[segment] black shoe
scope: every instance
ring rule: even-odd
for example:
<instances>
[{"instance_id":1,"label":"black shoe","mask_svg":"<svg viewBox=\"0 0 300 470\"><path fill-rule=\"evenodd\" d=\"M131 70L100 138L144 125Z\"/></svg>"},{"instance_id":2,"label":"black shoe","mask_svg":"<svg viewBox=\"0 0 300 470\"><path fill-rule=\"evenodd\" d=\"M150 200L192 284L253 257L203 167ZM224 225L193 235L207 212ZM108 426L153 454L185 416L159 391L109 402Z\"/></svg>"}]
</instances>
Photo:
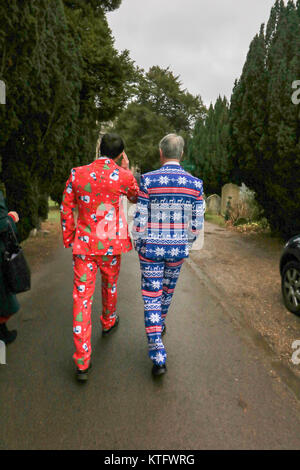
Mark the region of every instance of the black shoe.
<instances>
[{"instance_id":1,"label":"black shoe","mask_svg":"<svg viewBox=\"0 0 300 470\"><path fill-rule=\"evenodd\" d=\"M165 374L167 370L167 368L165 364L161 366L154 364L152 370L152 374L155 376L159 376Z\"/></svg>"},{"instance_id":2,"label":"black shoe","mask_svg":"<svg viewBox=\"0 0 300 470\"><path fill-rule=\"evenodd\" d=\"M166 333L166 325L164 325L164 329L162 331L161 336L164 336Z\"/></svg>"},{"instance_id":3,"label":"black shoe","mask_svg":"<svg viewBox=\"0 0 300 470\"><path fill-rule=\"evenodd\" d=\"M86 382L88 379L88 373L91 368L92 368L92 364L90 363L89 367L87 369L83 370L77 369L76 373L76 377L78 381L82 382Z\"/></svg>"},{"instance_id":4,"label":"black shoe","mask_svg":"<svg viewBox=\"0 0 300 470\"><path fill-rule=\"evenodd\" d=\"M102 331L102 336L105 336L109 334L113 329L118 327L119 321L119 316L116 316L116 319L114 325L110 328L106 330L104 328Z\"/></svg>"},{"instance_id":5,"label":"black shoe","mask_svg":"<svg viewBox=\"0 0 300 470\"><path fill-rule=\"evenodd\" d=\"M17 331L15 330L9 331L7 328L6 323L2 323L1 325L0 323L0 340L2 341L7 345L11 343L16 339L17 335Z\"/></svg>"}]
</instances>

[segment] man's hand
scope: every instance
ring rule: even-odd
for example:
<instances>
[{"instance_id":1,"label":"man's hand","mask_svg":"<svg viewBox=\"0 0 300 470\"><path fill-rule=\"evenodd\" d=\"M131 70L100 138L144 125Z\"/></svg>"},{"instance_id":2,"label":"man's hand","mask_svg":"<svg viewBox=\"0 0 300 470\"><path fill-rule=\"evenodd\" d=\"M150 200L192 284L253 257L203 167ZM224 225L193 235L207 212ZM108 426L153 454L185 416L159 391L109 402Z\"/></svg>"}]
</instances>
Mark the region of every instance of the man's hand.
<instances>
[{"instance_id":1,"label":"man's hand","mask_svg":"<svg viewBox=\"0 0 300 470\"><path fill-rule=\"evenodd\" d=\"M124 169L129 170L129 160L125 152L123 152L122 155L121 167Z\"/></svg>"}]
</instances>

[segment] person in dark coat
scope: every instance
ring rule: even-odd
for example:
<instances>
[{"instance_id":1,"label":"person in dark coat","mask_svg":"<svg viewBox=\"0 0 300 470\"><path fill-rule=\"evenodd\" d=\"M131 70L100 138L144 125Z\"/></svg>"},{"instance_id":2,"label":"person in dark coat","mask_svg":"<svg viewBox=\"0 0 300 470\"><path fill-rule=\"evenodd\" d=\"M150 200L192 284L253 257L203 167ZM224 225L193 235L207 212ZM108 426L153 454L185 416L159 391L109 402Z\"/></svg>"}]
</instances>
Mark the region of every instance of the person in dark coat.
<instances>
[{"instance_id":1,"label":"person in dark coat","mask_svg":"<svg viewBox=\"0 0 300 470\"><path fill-rule=\"evenodd\" d=\"M3 194L0 190L0 340L7 344L12 343L16 338L17 334L16 330L9 331L6 324L11 315L16 314L20 307L19 303L15 295L9 292L6 286L3 270L3 259L5 248L5 238L9 229L9 222L16 234L16 224L20 218L16 212L8 212Z\"/></svg>"}]
</instances>

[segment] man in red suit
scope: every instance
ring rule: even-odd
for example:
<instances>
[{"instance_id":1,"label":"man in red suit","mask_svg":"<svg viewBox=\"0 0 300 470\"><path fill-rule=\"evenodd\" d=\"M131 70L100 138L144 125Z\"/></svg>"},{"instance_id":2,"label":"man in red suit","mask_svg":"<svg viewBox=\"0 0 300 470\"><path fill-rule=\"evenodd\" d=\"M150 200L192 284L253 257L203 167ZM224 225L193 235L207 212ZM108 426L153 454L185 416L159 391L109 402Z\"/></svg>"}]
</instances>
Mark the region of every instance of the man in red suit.
<instances>
[{"instance_id":1,"label":"man in red suit","mask_svg":"<svg viewBox=\"0 0 300 470\"><path fill-rule=\"evenodd\" d=\"M106 335L118 325L119 318L116 312L117 296L117 284L120 268L121 254L132 250L132 244L128 232L128 227L122 206L121 197L126 195L130 202L136 203L139 188L135 179L129 168L129 162L124 151L124 144L121 138L115 134L105 134L102 139L100 147L100 156L93 163L81 167L73 168L66 185L61 206L61 221L64 246L73 248L74 283L73 296L73 334L76 351L73 357L77 368L77 378L81 381L87 380L91 356L91 310L97 272L99 268L102 276L102 313L101 317L102 329L102 334ZM75 224L74 210L78 207L78 220ZM116 163L122 159L120 166Z\"/></svg>"}]
</instances>

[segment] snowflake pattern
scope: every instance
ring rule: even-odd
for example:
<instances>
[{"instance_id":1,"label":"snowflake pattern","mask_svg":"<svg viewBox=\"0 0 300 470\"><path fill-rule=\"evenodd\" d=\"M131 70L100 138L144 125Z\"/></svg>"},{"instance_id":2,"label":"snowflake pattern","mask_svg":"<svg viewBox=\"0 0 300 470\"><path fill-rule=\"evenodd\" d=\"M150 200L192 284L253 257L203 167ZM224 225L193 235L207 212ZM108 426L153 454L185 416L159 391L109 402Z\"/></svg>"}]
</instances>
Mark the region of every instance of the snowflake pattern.
<instances>
[{"instance_id":1,"label":"snowflake pattern","mask_svg":"<svg viewBox=\"0 0 300 470\"><path fill-rule=\"evenodd\" d=\"M151 262L140 257L140 261L142 274L142 278L144 306L145 324L148 343L148 351L150 359L156 364L164 364L167 356L165 348L162 339L162 332L164 328L167 315L172 299L175 288L180 272L183 261L182 259L177 263L170 263L169 265L167 260Z\"/></svg>"},{"instance_id":2,"label":"snowflake pattern","mask_svg":"<svg viewBox=\"0 0 300 470\"><path fill-rule=\"evenodd\" d=\"M202 187L202 182L198 180L195 179L194 182L194 186L199 189L203 188Z\"/></svg>"},{"instance_id":3,"label":"snowflake pattern","mask_svg":"<svg viewBox=\"0 0 300 470\"><path fill-rule=\"evenodd\" d=\"M157 247L155 251L156 256L164 256L166 251L165 248L161 248Z\"/></svg>"},{"instance_id":4,"label":"snowflake pattern","mask_svg":"<svg viewBox=\"0 0 300 470\"><path fill-rule=\"evenodd\" d=\"M178 165L166 165L158 170L150 172L143 176L141 182L141 191L134 220L133 236L136 241L136 248L140 255L145 321L149 357L156 364L165 364L167 356L161 335L184 258L188 257L191 243L196 237L197 230L203 225L203 200L201 196L203 192L202 182L185 171Z\"/></svg>"},{"instance_id":5,"label":"snowflake pattern","mask_svg":"<svg viewBox=\"0 0 300 470\"><path fill-rule=\"evenodd\" d=\"M166 165L158 170L147 173L142 179L142 184L147 192L147 197L144 195L140 196L134 221L133 238L140 241L135 246L137 251L147 258L167 257L179 259L188 257L190 249L204 227L203 223L204 217L204 200L200 197L203 193L203 185L202 181L194 177L178 165Z\"/></svg>"},{"instance_id":6,"label":"snowflake pattern","mask_svg":"<svg viewBox=\"0 0 300 470\"><path fill-rule=\"evenodd\" d=\"M173 216L173 220L176 221L177 221L181 220L182 216L182 213L178 212L174 212Z\"/></svg>"},{"instance_id":7,"label":"snowflake pattern","mask_svg":"<svg viewBox=\"0 0 300 470\"><path fill-rule=\"evenodd\" d=\"M156 363L161 364L163 364L165 361L165 355L160 352L158 352L155 357Z\"/></svg>"},{"instance_id":8,"label":"snowflake pattern","mask_svg":"<svg viewBox=\"0 0 300 470\"><path fill-rule=\"evenodd\" d=\"M187 181L186 177L179 177L178 180L178 184L181 185L186 185Z\"/></svg>"},{"instance_id":9,"label":"snowflake pattern","mask_svg":"<svg viewBox=\"0 0 300 470\"><path fill-rule=\"evenodd\" d=\"M169 179L168 176L161 176L159 179L159 183L162 185L167 185L169 183Z\"/></svg>"},{"instance_id":10,"label":"snowflake pattern","mask_svg":"<svg viewBox=\"0 0 300 470\"><path fill-rule=\"evenodd\" d=\"M155 281L157 280L151 282L153 290L154 289L159 289L160 287L160 281Z\"/></svg>"},{"instance_id":11,"label":"snowflake pattern","mask_svg":"<svg viewBox=\"0 0 300 470\"><path fill-rule=\"evenodd\" d=\"M149 321L154 324L154 323L158 323L160 322L160 318L159 314L156 314L152 313L149 317Z\"/></svg>"},{"instance_id":12,"label":"snowflake pattern","mask_svg":"<svg viewBox=\"0 0 300 470\"><path fill-rule=\"evenodd\" d=\"M146 177L145 180L145 188L148 188L150 184L151 181L149 177Z\"/></svg>"}]
</instances>

